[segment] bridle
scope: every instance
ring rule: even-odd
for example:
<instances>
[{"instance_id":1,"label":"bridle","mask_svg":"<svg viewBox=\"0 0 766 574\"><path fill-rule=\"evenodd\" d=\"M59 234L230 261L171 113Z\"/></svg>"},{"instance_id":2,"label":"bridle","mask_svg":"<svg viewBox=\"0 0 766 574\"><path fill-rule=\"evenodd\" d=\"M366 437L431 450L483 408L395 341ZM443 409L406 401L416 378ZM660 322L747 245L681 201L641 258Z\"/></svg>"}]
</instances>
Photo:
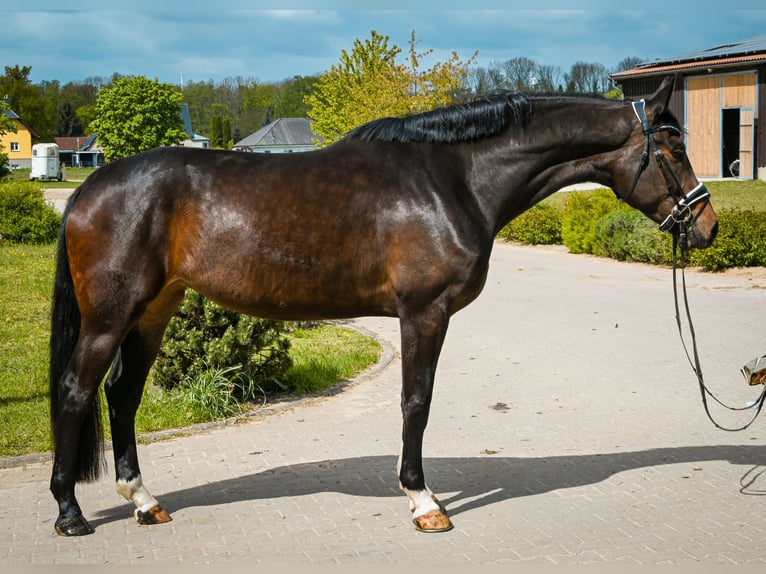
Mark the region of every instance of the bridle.
<instances>
[{"instance_id":1,"label":"bridle","mask_svg":"<svg viewBox=\"0 0 766 574\"><path fill-rule=\"evenodd\" d=\"M707 204L710 200L710 195L705 185L700 183L690 192L686 194L654 138L656 132L669 131L681 136L682 132L676 125L666 124L652 127L645 113L645 101L632 102L633 109L643 129L645 140L640 165L629 191L621 200L626 202L635 189L642 174L649 165L650 147L675 205L669 214L659 225L659 230L673 233L673 284L676 322L683 347L690 365L697 378L705 411L711 422L719 429L732 432L740 431L749 427L759 415L766 401L766 386L758 399L742 407L732 407L722 402L705 385L696 342L696 338L689 308L684 269L685 269L686 233L687 227L693 224L697 216L692 215L692 207L698 203ZM726 409L732 411L742 411L756 408L756 412L748 423L740 427L734 428L724 427L714 420L709 409L708 396ZM680 246L680 263L684 304L692 346L692 354L690 354L684 338L680 313L677 279L677 271L679 267L678 251Z\"/></svg>"},{"instance_id":2,"label":"bridle","mask_svg":"<svg viewBox=\"0 0 766 574\"><path fill-rule=\"evenodd\" d=\"M650 148L666 183L669 194L675 205L669 214L659 225L659 230L670 232L678 238L682 249L686 249L686 230L688 226L693 224L697 217L692 214L692 207L699 203L709 203L710 195L705 185L700 183L692 190L688 194L684 192L681 185L662 151L661 151L653 135L662 131L669 131L679 136L683 135L680 127L670 124L664 124L652 127L645 113L645 100L632 102L633 110L642 127L645 139L639 168L627 193L621 200L627 202L634 191L641 176L649 165Z\"/></svg>"}]
</instances>

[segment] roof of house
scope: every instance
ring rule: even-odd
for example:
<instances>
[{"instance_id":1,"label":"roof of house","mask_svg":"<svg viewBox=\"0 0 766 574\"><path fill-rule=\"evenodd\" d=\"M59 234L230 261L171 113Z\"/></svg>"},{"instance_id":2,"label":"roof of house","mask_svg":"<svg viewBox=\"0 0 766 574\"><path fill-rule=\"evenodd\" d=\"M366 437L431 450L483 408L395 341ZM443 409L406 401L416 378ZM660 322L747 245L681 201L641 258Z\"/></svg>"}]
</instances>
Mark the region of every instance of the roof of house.
<instances>
[{"instance_id":1,"label":"roof of house","mask_svg":"<svg viewBox=\"0 0 766 574\"><path fill-rule=\"evenodd\" d=\"M17 114L11 109L6 109L5 114L9 119L18 121L20 123L28 130L33 138L39 138L39 135Z\"/></svg>"},{"instance_id":2,"label":"roof of house","mask_svg":"<svg viewBox=\"0 0 766 574\"><path fill-rule=\"evenodd\" d=\"M60 151L93 151L90 149L96 141L96 135L94 134L90 136L54 137L55 142L58 146Z\"/></svg>"},{"instance_id":3,"label":"roof of house","mask_svg":"<svg viewBox=\"0 0 766 574\"><path fill-rule=\"evenodd\" d=\"M669 72L689 70L714 66L735 66L744 64L766 62L766 34L757 36L701 50L643 63L633 69L613 74L612 78L617 80Z\"/></svg>"},{"instance_id":4,"label":"roof of house","mask_svg":"<svg viewBox=\"0 0 766 574\"><path fill-rule=\"evenodd\" d=\"M280 118L269 124L235 144L234 147L261 147L284 146L315 146L315 140L323 139L312 132L309 118Z\"/></svg>"}]
</instances>

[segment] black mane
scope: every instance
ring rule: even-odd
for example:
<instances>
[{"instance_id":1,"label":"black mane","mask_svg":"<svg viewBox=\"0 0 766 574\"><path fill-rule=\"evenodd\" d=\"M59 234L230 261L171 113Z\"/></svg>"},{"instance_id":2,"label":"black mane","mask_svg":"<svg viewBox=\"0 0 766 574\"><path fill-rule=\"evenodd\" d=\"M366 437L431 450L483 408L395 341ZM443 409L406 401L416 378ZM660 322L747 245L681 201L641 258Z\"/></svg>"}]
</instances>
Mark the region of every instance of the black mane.
<instances>
[{"instance_id":1,"label":"black mane","mask_svg":"<svg viewBox=\"0 0 766 574\"><path fill-rule=\"evenodd\" d=\"M401 118L390 117L375 120L354 129L347 135L346 139L358 138L367 141L437 143L454 143L482 138L495 135L502 131L512 122L524 126L532 111L531 103L527 95L505 92L493 94L466 104L457 104L441 107L428 112Z\"/></svg>"}]
</instances>

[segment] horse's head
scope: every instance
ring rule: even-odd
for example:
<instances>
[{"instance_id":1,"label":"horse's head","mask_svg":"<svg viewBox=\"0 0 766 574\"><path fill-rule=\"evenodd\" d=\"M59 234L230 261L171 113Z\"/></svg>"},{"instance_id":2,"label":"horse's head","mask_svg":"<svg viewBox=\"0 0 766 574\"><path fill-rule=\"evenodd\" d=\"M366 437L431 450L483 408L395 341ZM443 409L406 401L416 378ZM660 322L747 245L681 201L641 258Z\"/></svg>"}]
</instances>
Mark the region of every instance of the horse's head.
<instances>
[{"instance_id":1,"label":"horse's head","mask_svg":"<svg viewBox=\"0 0 766 574\"><path fill-rule=\"evenodd\" d=\"M704 184L700 183L694 173L686 153L683 132L677 121L668 110L668 103L673 87L673 77L665 79L657 91L646 101L632 102L628 111L635 126L621 157L619 173L614 174L614 190L617 195L658 223L661 230L670 232L677 237L682 248L704 248L711 244L718 231L718 221L709 200L710 196Z\"/></svg>"}]
</instances>

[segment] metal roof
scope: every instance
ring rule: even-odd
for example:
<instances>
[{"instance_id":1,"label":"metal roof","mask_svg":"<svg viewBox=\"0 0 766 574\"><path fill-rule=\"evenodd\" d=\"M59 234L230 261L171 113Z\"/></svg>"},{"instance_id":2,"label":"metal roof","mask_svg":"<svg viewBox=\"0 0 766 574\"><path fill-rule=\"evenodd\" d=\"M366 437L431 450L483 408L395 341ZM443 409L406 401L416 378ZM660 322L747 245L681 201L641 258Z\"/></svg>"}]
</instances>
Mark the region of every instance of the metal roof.
<instances>
[{"instance_id":1,"label":"metal roof","mask_svg":"<svg viewBox=\"0 0 766 574\"><path fill-rule=\"evenodd\" d=\"M235 144L234 148L245 147L295 146L313 146L319 137L312 132L309 118L280 118L264 127Z\"/></svg>"},{"instance_id":2,"label":"metal roof","mask_svg":"<svg viewBox=\"0 0 766 574\"><path fill-rule=\"evenodd\" d=\"M715 66L733 66L755 62L766 62L766 34L724 44L706 49L643 63L634 69L621 72L611 75L616 79L652 75L663 72L668 72Z\"/></svg>"}]
</instances>

